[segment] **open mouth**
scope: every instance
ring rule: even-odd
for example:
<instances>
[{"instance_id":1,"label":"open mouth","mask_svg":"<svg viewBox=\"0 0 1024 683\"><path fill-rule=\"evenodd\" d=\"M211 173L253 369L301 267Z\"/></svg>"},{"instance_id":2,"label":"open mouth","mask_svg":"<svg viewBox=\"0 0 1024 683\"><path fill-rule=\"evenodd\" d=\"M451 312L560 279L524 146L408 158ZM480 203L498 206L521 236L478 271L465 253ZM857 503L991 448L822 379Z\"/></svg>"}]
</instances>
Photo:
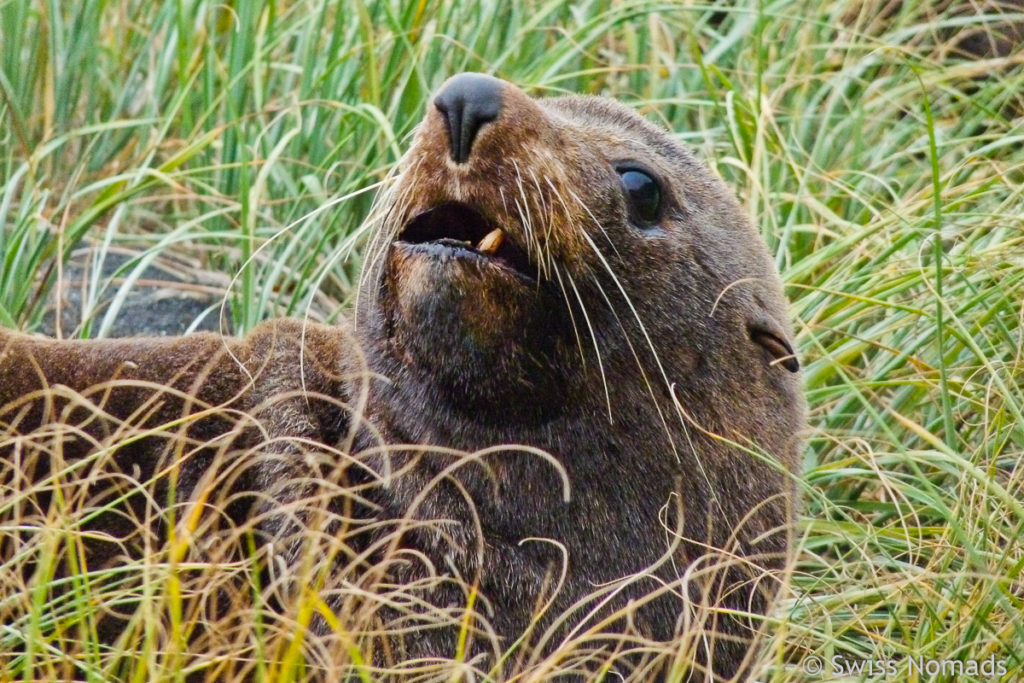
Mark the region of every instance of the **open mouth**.
<instances>
[{"instance_id":1,"label":"open mouth","mask_svg":"<svg viewBox=\"0 0 1024 683\"><path fill-rule=\"evenodd\" d=\"M524 276L535 280L537 273L526 252L510 240L504 231L493 225L478 211L469 205L459 202L445 202L420 213L407 224L398 237L398 241L413 244L436 245L443 248L465 252L488 260L515 271Z\"/></svg>"}]
</instances>

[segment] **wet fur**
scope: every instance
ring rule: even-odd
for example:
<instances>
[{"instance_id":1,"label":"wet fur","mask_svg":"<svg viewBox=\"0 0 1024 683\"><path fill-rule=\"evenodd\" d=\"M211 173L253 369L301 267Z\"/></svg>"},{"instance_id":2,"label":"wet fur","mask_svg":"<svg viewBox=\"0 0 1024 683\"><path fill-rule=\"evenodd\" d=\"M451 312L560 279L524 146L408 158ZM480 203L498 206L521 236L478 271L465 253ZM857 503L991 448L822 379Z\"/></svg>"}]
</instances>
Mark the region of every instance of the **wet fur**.
<instances>
[{"instance_id":1,"label":"wet fur","mask_svg":"<svg viewBox=\"0 0 1024 683\"><path fill-rule=\"evenodd\" d=\"M343 447L362 463L352 480L382 482L366 489L364 513L380 520L424 520L400 533L384 524L358 542L370 547L389 538L425 559L389 565L394 582L414 583L439 573L459 580L424 588L424 600L438 607L466 605L468 585L479 587L481 611L498 639L470 635L469 652L491 657L531 628L525 651L551 652L563 638L586 631L630 634L625 645L597 638L611 649L672 640L701 612L706 636L692 652L697 678L709 662L720 677L743 674L756 623L698 609L702 604L763 613L778 587L771 575L786 566L803 407L799 378L752 330L789 345L784 297L766 249L725 186L661 130L615 102L589 96L534 100L505 85L502 116L482 128L465 169L451 163L440 118L432 106L371 220L376 224L354 319L334 329L291 320L266 323L241 340L204 333L178 339L57 342L0 330L0 421L19 434L72 415L33 399L34 392L60 384L85 394L122 419L156 396L158 408L145 421L159 425L215 405L246 416L246 426L211 415L190 421L181 435L198 444L221 436L220 457L244 458L276 437L290 444L234 480L236 490L260 490L262 502L237 506L234 516L261 515L265 539L288 538L306 519L273 514L311 491L315 477L297 440ZM537 283L420 249L390 246L411 218L435 204L455 200L471 203L528 252L541 273ZM662 178L670 196L664 218L656 232L631 226L614 164L638 162ZM388 657L454 656L458 629L447 627L392 640ZM119 452L118 463L139 478L150 477L174 450L142 443ZM211 462L199 454L179 468L177 497L194 496ZM667 665L636 653L616 667L643 680ZM286 539L275 547L286 563L297 562L301 545ZM110 551L98 546L92 561L111 561Z\"/></svg>"}]
</instances>

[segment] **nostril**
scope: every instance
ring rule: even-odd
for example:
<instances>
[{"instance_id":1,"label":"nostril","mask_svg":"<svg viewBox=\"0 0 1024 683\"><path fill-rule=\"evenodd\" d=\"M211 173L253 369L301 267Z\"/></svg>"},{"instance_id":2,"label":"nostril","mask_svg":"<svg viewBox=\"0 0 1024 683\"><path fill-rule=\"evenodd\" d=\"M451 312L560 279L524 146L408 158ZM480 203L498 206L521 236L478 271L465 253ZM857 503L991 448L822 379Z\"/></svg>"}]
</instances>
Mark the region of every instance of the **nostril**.
<instances>
[{"instance_id":1,"label":"nostril","mask_svg":"<svg viewBox=\"0 0 1024 683\"><path fill-rule=\"evenodd\" d=\"M447 131L451 156L456 163L465 163L468 159L477 135L484 124L496 120L500 113L502 101L502 81L487 75L474 73L465 73L449 79L435 98L434 104L443 117Z\"/></svg>"}]
</instances>

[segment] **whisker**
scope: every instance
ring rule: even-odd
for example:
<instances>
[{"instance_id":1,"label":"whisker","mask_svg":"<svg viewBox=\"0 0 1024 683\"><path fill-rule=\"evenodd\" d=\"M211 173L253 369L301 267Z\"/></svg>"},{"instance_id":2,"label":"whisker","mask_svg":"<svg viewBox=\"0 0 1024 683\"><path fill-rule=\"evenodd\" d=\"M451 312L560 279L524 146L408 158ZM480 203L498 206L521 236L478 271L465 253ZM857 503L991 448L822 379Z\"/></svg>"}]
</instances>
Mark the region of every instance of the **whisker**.
<instances>
[{"instance_id":1,"label":"whisker","mask_svg":"<svg viewBox=\"0 0 1024 683\"><path fill-rule=\"evenodd\" d=\"M570 282L571 287L579 304L593 344L600 374L608 413L609 423L614 422L609 387L601 355L601 351L599 341L595 330L591 321L582 297L577 286L571 275L567 271L566 275ZM581 345L580 350L582 355L583 351Z\"/></svg>"},{"instance_id":2,"label":"whisker","mask_svg":"<svg viewBox=\"0 0 1024 683\"><path fill-rule=\"evenodd\" d=\"M671 392L672 386L656 348L634 304L606 258L586 230L580 230L580 234L597 257L604 269L608 273L636 321L656 364L666 388ZM618 322L643 378L664 428L675 457L679 460L679 454L664 414L645 370L634 347L627 331L600 282L595 278L594 282ZM698 452L692 441L685 421L679 420L691 451L711 491L715 490L708 476ZM570 189L569 193L591 218L595 226L600 223L579 196Z\"/></svg>"},{"instance_id":3,"label":"whisker","mask_svg":"<svg viewBox=\"0 0 1024 683\"><path fill-rule=\"evenodd\" d=\"M616 287L631 311L650 350L667 389L673 397L675 393L673 385L669 379L660 358L658 351L651 338L631 299L605 257L586 231L581 229L581 234L614 282ZM680 457L666 419L642 364L627 331L600 282L596 278L594 282L618 322L643 378L676 459L680 462ZM715 487L708 474L698 450L693 442L686 422L681 416L679 421L688 446L708 487L712 498L719 507L723 509ZM570 191L570 195L582 204L580 198ZM583 205L592 219L596 222L596 217Z\"/></svg>"},{"instance_id":4,"label":"whisker","mask_svg":"<svg viewBox=\"0 0 1024 683\"><path fill-rule=\"evenodd\" d=\"M548 202L548 194L544 192L542 187L532 169L530 174L536 190L535 196L539 197L541 205L540 210L548 217L544 225L543 245L538 241L538 251L544 259L548 270L554 270L556 263L553 252L550 248L544 249L544 245L550 245L554 221L553 205ZM548 177L545 177L546 185L550 188L557 199L561 201L557 189Z\"/></svg>"},{"instance_id":5,"label":"whisker","mask_svg":"<svg viewBox=\"0 0 1024 683\"><path fill-rule=\"evenodd\" d=\"M526 193L523 178L518 164L513 158L512 163L516 173L517 188L519 192L519 198L516 202L522 222L524 233L527 243L527 249L538 267L538 271L542 278L549 278L550 270L534 231L532 216L530 212L530 202Z\"/></svg>"},{"instance_id":6,"label":"whisker","mask_svg":"<svg viewBox=\"0 0 1024 683\"><path fill-rule=\"evenodd\" d=\"M357 285L353 323L358 325L358 317L362 307L364 292L368 291L371 298L370 305L376 305L377 288L370 284L378 282L385 264L388 247L401 228L396 218L407 214L411 199L408 193L401 191L403 177L407 174L414 174L422 162L418 160L409 168L399 171L405 160L400 160L378 186L384 186L385 190L376 197L369 216L359 234L376 229L376 234L368 246L364 266Z\"/></svg>"},{"instance_id":7,"label":"whisker","mask_svg":"<svg viewBox=\"0 0 1024 683\"><path fill-rule=\"evenodd\" d=\"M580 292L569 270L565 268L565 277L568 281L585 322L594 350L600 376L610 423L614 422L608 382L598 337ZM552 241L546 238L545 243L546 249L538 245L538 251L543 253L542 258L546 259L562 293L570 319L580 356L582 368L586 368L586 356L576 317L562 275L563 269L559 268L552 249ZM545 201L544 206L548 215L548 219L545 224L545 230L549 235L554 223L554 204ZM557 187L552 184L549 178L544 179L553 197L565 208L565 203L560 194ZM536 176L532 176L539 196L544 196Z\"/></svg>"}]
</instances>

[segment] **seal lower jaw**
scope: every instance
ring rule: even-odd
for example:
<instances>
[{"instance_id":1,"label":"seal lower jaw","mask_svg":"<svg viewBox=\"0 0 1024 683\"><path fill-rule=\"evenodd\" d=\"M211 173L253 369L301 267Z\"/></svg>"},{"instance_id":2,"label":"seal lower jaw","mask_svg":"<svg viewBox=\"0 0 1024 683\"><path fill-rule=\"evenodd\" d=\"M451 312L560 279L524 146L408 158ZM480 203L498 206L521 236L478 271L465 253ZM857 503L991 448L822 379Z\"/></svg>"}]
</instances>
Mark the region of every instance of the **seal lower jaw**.
<instances>
[{"instance_id":1,"label":"seal lower jaw","mask_svg":"<svg viewBox=\"0 0 1024 683\"><path fill-rule=\"evenodd\" d=\"M475 421L502 420L514 415L524 423L546 419L565 406L569 383L557 378L576 375L563 366L580 361L565 301L551 293L549 284L540 283L492 257L444 238L426 243L394 242L389 250L379 298L390 355L404 367L405 378L430 389L436 399L464 417ZM530 414L517 415L520 408Z\"/></svg>"}]
</instances>

